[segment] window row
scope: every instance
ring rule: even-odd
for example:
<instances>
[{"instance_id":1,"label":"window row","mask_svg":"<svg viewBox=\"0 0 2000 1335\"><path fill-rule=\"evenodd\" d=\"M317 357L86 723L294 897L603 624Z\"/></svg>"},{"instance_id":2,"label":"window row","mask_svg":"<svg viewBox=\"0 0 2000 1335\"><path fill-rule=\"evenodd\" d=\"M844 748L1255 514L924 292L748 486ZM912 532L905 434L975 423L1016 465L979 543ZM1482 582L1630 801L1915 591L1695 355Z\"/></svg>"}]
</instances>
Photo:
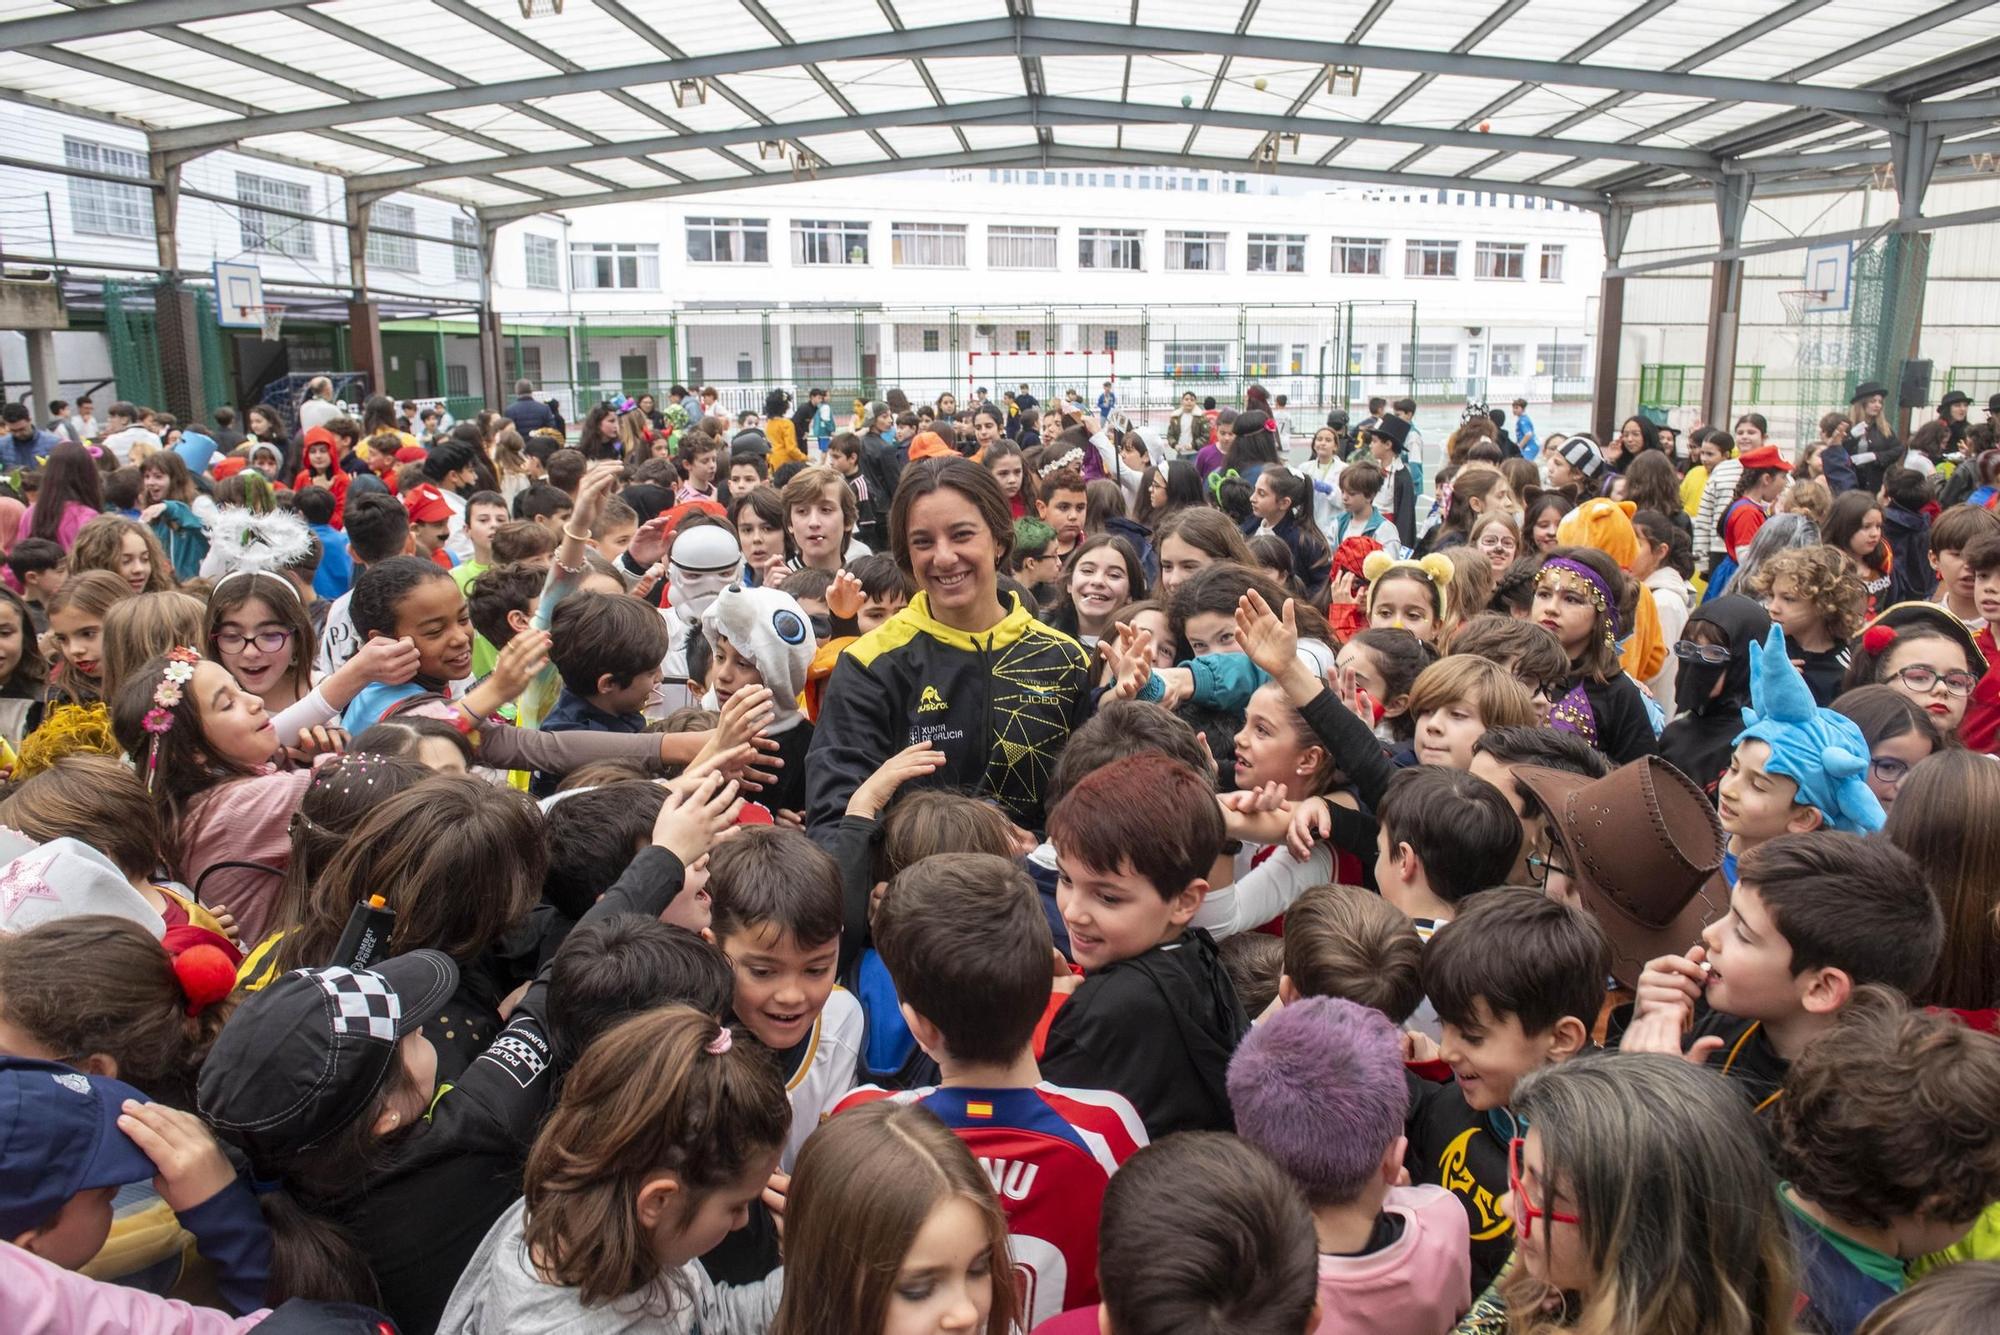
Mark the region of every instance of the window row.
<instances>
[{"instance_id":1,"label":"window row","mask_svg":"<svg viewBox=\"0 0 2000 1335\"><path fill-rule=\"evenodd\" d=\"M1357 344L1349 353L1349 374L1389 375L1393 366L1395 376L1423 381L1451 381L1459 376L1462 346L1463 376L1505 378L1546 375L1559 380L1576 380L1586 376L1587 344L1547 343L1534 348L1532 357L1528 345L1516 343L1473 344L1437 343L1393 343Z\"/></svg>"},{"instance_id":2,"label":"window row","mask_svg":"<svg viewBox=\"0 0 2000 1335\"><path fill-rule=\"evenodd\" d=\"M686 225L686 256L691 263L758 264L770 262L768 218L690 218ZM870 226L864 221L796 220L790 224L792 262L796 265L866 265L871 263ZM963 268L968 264L968 227L963 223L890 223L891 264L896 267ZM998 269L1057 269L1060 255L1058 227L994 224L987 228L987 267ZM1147 232L1139 228L1079 227L1075 263L1083 269L1140 271L1146 269ZM1229 232L1169 229L1164 234L1164 268L1171 272L1227 272ZM1252 232L1246 236L1245 267L1249 273L1307 273L1308 237L1298 233ZM1403 244L1406 277L1459 277L1461 241L1444 239L1413 239ZM1384 238L1336 237L1331 244L1331 271L1338 275L1383 275L1390 242ZM1524 280L1530 271L1527 242L1474 242L1474 276L1481 279ZM1542 282L1563 280L1564 246L1544 243L1538 247L1536 275Z\"/></svg>"}]
</instances>

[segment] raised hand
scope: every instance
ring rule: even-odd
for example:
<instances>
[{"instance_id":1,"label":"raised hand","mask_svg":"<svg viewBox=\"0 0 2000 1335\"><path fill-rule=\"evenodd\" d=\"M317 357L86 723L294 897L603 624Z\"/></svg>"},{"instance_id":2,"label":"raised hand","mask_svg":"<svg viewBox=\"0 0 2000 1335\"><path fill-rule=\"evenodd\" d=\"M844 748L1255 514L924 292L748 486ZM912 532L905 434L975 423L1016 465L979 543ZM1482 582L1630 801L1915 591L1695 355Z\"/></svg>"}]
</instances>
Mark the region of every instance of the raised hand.
<instances>
[{"instance_id":1,"label":"raised hand","mask_svg":"<svg viewBox=\"0 0 2000 1335\"><path fill-rule=\"evenodd\" d=\"M602 515L605 503L612 489L622 477L622 464L607 460L594 463L580 481L571 517L566 528L582 531L593 531Z\"/></svg>"},{"instance_id":2,"label":"raised hand","mask_svg":"<svg viewBox=\"0 0 2000 1335\"><path fill-rule=\"evenodd\" d=\"M640 526L626 552L634 563L649 567L662 561L666 551L666 532L672 521L671 515L664 512Z\"/></svg>"},{"instance_id":3,"label":"raised hand","mask_svg":"<svg viewBox=\"0 0 2000 1335\"><path fill-rule=\"evenodd\" d=\"M499 653L494 667L487 680L499 690L503 704L518 697L541 668L548 660L551 643L550 633L542 630L528 630L517 634Z\"/></svg>"},{"instance_id":4,"label":"raised hand","mask_svg":"<svg viewBox=\"0 0 2000 1335\"><path fill-rule=\"evenodd\" d=\"M1100 641L1112 674L1112 697L1119 699L1134 699L1151 677L1154 651L1151 633L1129 623L1120 623L1115 626L1115 639Z\"/></svg>"},{"instance_id":5,"label":"raised hand","mask_svg":"<svg viewBox=\"0 0 2000 1335\"><path fill-rule=\"evenodd\" d=\"M863 589L860 580L848 570L843 569L837 573L827 592L826 601L829 613L834 618L842 620L852 620L859 615L864 601Z\"/></svg>"},{"instance_id":6,"label":"raised hand","mask_svg":"<svg viewBox=\"0 0 2000 1335\"><path fill-rule=\"evenodd\" d=\"M1254 590L1249 590L1239 600L1235 615L1238 646L1261 671L1278 678L1295 659L1298 640L1295 603L1287 598L1281 617L1273 612L1264 598Z\"/></svg>"},{"instance_id":7,"label":"raised hand","mask_svg":"<svg viewBox=\"0 0 2000 1335\"><path fill-rule=\"evenodd\" d=\"M927 777L943 766L947 757L926 740L905 748L891 756L853 791L846 808L846 814L872 820L887 806L901 786L913 779Z\"/></svg>"},{"instance_id":8,"label":"raised hand","mask_svg":"<svg viewBox=\"0 0 2000 1335\"><path fill-rule=\"evenodd\" d=\"M718 835L734 823L742 806L737 783L724 780L720 774L708 773L690 785L677 781L667 784L668 795L654 826L652 844L672 851L686 867L708 852Z\"/></svg>"}]
</instances>

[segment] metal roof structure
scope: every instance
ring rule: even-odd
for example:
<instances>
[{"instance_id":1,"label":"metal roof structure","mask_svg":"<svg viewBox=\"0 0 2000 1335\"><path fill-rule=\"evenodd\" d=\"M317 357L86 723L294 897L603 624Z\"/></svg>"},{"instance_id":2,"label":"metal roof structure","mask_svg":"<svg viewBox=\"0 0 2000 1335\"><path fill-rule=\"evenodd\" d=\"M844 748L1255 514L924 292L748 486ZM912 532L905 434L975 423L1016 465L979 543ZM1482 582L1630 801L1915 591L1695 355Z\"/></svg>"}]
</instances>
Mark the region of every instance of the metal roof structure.
<instances>
[{"instance_id":1,"label":"metal roof structure","mask_svg":"<svg viewBox=\"0 0 2000 1335\"><path fill-rule=\"evenodd\" d=\"M157 188L181 161L236 146L341 174L359 207L394 190L417 189L463 203L490 226L545 210L921 168L1126 163L1269 172L1335 181L1541 195L1616 217L1650 205L1715 200L1726 218L1752 195L1822 191L1895 179L1906 225L1916 222L1928 182L1992 171L2000 148L2000 21L1990 0L963 0L324 0L0 0L0 96L119 120L149 133Z\"/></svg>"}]
</instances>

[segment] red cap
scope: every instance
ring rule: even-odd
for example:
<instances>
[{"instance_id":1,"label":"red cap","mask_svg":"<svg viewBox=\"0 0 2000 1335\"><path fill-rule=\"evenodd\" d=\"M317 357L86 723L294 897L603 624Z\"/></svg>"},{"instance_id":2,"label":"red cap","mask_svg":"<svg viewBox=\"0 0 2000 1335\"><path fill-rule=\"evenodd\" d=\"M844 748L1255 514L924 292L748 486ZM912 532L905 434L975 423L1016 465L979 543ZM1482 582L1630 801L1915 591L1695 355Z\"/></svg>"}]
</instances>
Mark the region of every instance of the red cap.
<instances>
[{"instance_id":1,"label":"red cap","mask_svg":"<svg viewBox=\"0 0 2000 1335\"><path fill-rule=\"evenodd\" d=\"M216 460L209 471L216 480L224 479L242 471L248 465L247 457L231 457Z\"/></svg>"},{"instance_id":2,"label":"red cap","mask_svg":"<svg viewBox=\"0 0 2000 1335\"><path fill-rule=\"evenodd\" d=\"M1792 464L1783 458L1775 446L1768 445L1738 454L1738 460L1744 470L1759 469L1775 469L1785 472L1792 471Z\"/></svg>"},{"instance_id":3,"label":"red cap","mask_svg":"<svg viewBox=\"0 0 2000 1335\"><path fill-rule=\"evenodd\" d=\"M395 454L396 461L402 463L421 462L427 458L428 454L421 446L412 444L399 447Z\"/></svg>"},{"instance_id":4,"label":"red cap","mask_svg":"<svg viewBox=\"0 0 2000 1335\"><path fill-rule=\"evenodd\" d=\"M412 523L427 523L448 521L453 511L437 486L425 481L412 489L402 497Z\"/></svg>"},{"instance_id":5,"label":"red cap","mask_svg":"<svg viewBox=\"0 0 2000 1335\"><path fill-rule=\"evenodd\" d=\"M745 799L734 824L741 825L774 825L775 821L770 809L763 804Z\"/></svg>"}]
</instances>

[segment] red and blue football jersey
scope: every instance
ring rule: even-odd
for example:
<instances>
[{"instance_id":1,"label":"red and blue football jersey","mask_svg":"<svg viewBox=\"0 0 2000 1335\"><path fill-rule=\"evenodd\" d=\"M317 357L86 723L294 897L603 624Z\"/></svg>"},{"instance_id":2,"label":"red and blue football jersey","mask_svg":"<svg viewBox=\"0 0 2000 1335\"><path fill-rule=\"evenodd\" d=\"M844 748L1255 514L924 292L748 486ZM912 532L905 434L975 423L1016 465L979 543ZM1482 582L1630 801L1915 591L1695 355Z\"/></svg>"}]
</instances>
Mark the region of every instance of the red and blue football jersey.
<instances>
[{"instance_id":1,"label":"red and blue football jersey","mask_svg":"<svg viewBox=\"0 0 2000 1335\"><path fill-rule=\"evenodd\" d=\"M1149 1142L1142 1121L1132 1104L1116 1092L1073 1089L1042 1083L1030 1088L990 1089L951 1087L890 1091L867 1085L850 1092L833 1112L884 1099L923 1105L957 1134L988 1173L1007 1219L1027 1329L1070 1308L1097 1303L1097 1233L1103 1193L1115 1169Z\"/></svg>"}]
</instances>

